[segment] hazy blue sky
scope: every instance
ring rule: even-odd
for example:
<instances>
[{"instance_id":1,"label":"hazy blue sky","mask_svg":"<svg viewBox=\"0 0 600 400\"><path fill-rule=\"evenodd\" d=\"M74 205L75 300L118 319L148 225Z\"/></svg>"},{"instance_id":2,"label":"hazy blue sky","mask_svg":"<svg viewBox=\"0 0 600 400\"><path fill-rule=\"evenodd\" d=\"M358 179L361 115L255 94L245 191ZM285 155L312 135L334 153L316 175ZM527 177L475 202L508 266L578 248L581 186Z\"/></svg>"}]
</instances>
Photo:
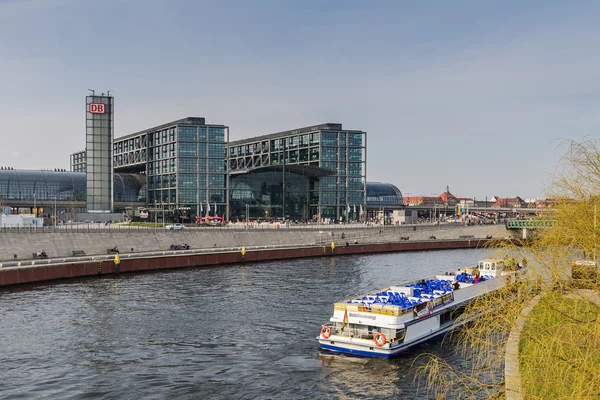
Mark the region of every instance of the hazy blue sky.
<instances>
[{"instance_id":1,"label":"hazy blue sky","mask_svg":"<svg viewBox=\"0 0 600 400\"><path fill-rule=\"evenodd\" d=\"M349 1L229 1L209 2L186 0L0 0L0 165L26 169L69 168L69 154L85 148L85 97L89 88L115 91L115 127L117 137L187 116L205 116L209 123L230 125L232 140L325 122L341 122L345 128L368 131L368 180L395 183L405 195L438 195L448 184L455 195L482 198L492 195L534 197L543 195L560 156L555 139L595 137L600 123L600 3L591 1Z\"/></svg>"}]
</instances>

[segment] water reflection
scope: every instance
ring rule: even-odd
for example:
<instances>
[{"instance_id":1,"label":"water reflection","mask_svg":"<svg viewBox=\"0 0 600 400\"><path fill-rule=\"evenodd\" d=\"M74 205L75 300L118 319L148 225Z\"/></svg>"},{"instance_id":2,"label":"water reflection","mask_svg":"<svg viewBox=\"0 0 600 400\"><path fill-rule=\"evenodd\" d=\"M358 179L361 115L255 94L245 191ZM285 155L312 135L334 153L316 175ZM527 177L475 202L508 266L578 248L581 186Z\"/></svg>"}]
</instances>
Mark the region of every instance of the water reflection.
<instances>
[{"instance_id":1,"label":"water reflection","mask_svg":"<svg viewBox=\"0 0 600 400\"><path fill-rule=\"evenodd\" d=\"M41 398L82 398L87 397L124 398L231 399L278 398L295 399L318 398L427 398L416 394L413 360L422 352L438 354L456 365L464 363L451 344L435 340L393 360L320 357L316 340L321 324L329 320L335 301L376 288L472 264L489 254L479 249L310 259L190 269L32 286L27 289L0 290L0 330L3 346L0 358L4 371L0 397Z\"/></svg>"},{"instance_id":2,"label":"water reflection","mask_svg":"<svg viewBox=\"0 0 600 400\"><path fill-rule=\"evenodd\" d=\"M396 364L383 359L372 359L323 354L319 355L325 376L325 381L319 383L319 387L332 398L346 400L361 398L390 398L399 393L397 385L399 368Z\"/></svg>"}]
</instances>

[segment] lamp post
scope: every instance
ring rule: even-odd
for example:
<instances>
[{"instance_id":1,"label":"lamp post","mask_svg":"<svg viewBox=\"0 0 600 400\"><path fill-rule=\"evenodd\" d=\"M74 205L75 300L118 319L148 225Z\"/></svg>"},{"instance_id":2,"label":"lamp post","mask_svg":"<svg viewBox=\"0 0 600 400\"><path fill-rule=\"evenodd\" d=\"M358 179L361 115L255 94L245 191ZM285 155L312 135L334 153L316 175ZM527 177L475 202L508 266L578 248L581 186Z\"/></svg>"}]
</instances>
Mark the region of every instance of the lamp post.
<instances>
[{"instance_id":1,"label":"lamp post","mask_svg":"<svg viewBox=\"0 0 600 400\"><path fill-rule=\"evenodd\" d=\"M36 198L36 194L35 191L33 195L34 199L34 230L38 229L37 228L37 215Z\"/></svg>"},{"instance_id":2,"label":"lamp post","mask_svg":"<svg viewBox=\"0 0 600 400\"><path fill-rule=\"evenodd\" d=\"M248 230L249 220L249 204L246 204L246 230Z\"/></svg>"},{"instance_id":3,"label":"lamp post","mask_svg":"<svg viewBox=\"0 0 600 400\"><path fill-rule=\"evenodd\" d=\"M596 236L597 216L597 208L595 198L594 200L594 216L593 233L594 231L593 238L593 246L594 244L593 253L593 260L596 261Z\"/></svg>"},{"instance_id":4,"label":"lamp post","mask_svg":"<svg viewBox=\"0 0 600 400\"><path fill-rule=\"evenodd\" d=\"M55 195L54 202L54 227L56 228L57 223L56 218L57 220L57 199Z\"/></svg>"},{"instance_id":5,"label":"lamp post","mask_svg":"<svg viewBox=\"0 0 600 400\"><path fill-rule=\"evenodd\" d=\"M286 144L287 138L283 138L283 156L282 177L282 222L285 222L286 217L285 212L285 198L286 194L285 192L286 184L285 175L286 153Z\"/></svg>"}]
</instances>

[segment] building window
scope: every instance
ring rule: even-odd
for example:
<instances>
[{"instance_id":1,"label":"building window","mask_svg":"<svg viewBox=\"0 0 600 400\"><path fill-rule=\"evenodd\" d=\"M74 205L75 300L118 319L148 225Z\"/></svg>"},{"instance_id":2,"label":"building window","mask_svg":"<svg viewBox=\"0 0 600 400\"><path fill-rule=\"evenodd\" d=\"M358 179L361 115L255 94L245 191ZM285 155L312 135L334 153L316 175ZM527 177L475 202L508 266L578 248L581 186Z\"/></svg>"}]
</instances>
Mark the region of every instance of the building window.
<instances>
[{"instance_id":1,"label":"building window","mask_svg":"<svg viewBox=\"0 0 600 400\"><path fill-rule=\"evenodd\" d=\"M178 171L181 172L197 172L198 170L198 159L194 158L179 158L179 166Z\"/></svg>"},{"instance_id":2,"label":"building window","mask_svg":"<svg viewBox=\"0 0 600 400\"><path fill-rule=\"evenodd\" d=\"M348 146L355 146L362 147L363 145L363 133L348 133Z\"/></svg>"},{"instance_id":3,"label":"building window","mask_svg":"<svg viewBox=\"0 0 600 400\"><path fill-rule=\"evenodd\" d=\"M197 143L193 142L188 143L184 142L180 142L178 145L179 149L179 156L185 156L194 157L198 155L197 152Z\"/></svg>"},{"instance_id":4,"label":"building window","mask_svg":"<svg viewBox=\"0 0 600 400\"><path fill-rule=\"evenodd\" d=\"M178 130L179 132L179 140L182 141L197 141L197 127L179 126Z\"/></svg>"},{"instance_id":5,"label":"building window","mask_svg":"<svg viewBox=\"0 0 600 400\"><path fill-rule=\"evenodd\" d=\"M206 135L207 130L206 127L199 127L198 132L198 141L206 141L207 137L207 133Z\"/></svg>"},{"instance_id":6,"label":"building window","mask_svg":"<svg viewBox=\"0 0 600 400\"><path fill-rule=\"evenodd\" d=\"M225 144L223 143L209 143L209 156L212 157L224 157L225 153Z\"/></svg>"},{"instance_id":7,"label":"building window","mask_svg":"<svg viewBox=\"0 0 600 400\"><path fill-rule=\"evenodd\" d=\"M338 151L337 147L323 147L322 150L321 159L324 160L337 160L338 158Z\"/></svg>"},{"instance_id":8,"label":"building window","mask_svg":"<svg viewBox=\"0 0 600 400\"><path fill-rule=\"evenodd\" d=\"M225 129L222 127L209 127L208 132L208 141L211 142L224 142L225 140Z\"/></svg>"},{"instance_id":9,"label":"building window","mask_svg":"<svg viewBox=\"0 0 600 400\"><path fill-rule=\"evenodd\" d=\"M222 159L209 159L209 165L208 172L225 172L225 165Z\"/></svg>"},{"instance_id":10,"label":"building window","mask_svg":"<svg viewBox=\"0 0 600 400\"><path fill-rule=\"evenodd\" d=\"M209 188L221 188L225 187L225 176L223 175L211 175L213 174L209 175Z\"/></svg>"},{"instance_id":11,"label":"building window","mask_svg":"<svg viewBox=\"0 0 600 400\"><path fill-rule=\"evenodd\" d=\"M180 188L185 187L196 187L198 182L197 179L197 175L195 174L180 174L179 177L179 183L178 185Z\"/></svg>"}]
</instances>

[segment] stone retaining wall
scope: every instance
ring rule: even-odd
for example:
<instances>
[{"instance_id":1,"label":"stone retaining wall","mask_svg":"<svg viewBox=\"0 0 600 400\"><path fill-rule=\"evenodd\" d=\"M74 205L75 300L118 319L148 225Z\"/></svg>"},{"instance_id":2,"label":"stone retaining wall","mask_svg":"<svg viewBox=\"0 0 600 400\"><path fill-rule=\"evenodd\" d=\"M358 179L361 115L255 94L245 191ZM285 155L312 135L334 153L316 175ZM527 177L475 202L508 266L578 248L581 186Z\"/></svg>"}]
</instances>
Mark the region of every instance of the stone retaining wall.
<instances>
[{"instance_id":1,"label":"stone retaining wall","mask_svg":"<svg viewBox=\"0 0 600 400\"><path fill-rule=\"evenodd\" d=\"M117 246L122 253L134 252L168 250L171 244L187 243L194 249L240 246L296 245L301 244L332 243L328 233L334 230L336 246L343 246L344 241L364 243L387 242L397 242L403 234L409 236L411 240L428 240L431 235L436 236L437 240L456 239L466 235L481 238L491 235L495 238L502 238L508 235L504 225L489 225L468 227L456 226L441 226L426 225L418 226L415 232L412 227L386 227L381 234L378 227L373 227L345 229L337 226L324 226L320 229L240 229L224 228L204 229L186 228L180 231L154 230L131 230L123 229L113 230L103 229L71 232L67 230L45 231L0 231L0 260L16 260L31 259L36 250L45 250L49 257L70 257L73 250L83 250L87 255L106 254L106 249ZM341 232L345 232L346 238L341 240Z\"/></svg>"}]
</instances>

